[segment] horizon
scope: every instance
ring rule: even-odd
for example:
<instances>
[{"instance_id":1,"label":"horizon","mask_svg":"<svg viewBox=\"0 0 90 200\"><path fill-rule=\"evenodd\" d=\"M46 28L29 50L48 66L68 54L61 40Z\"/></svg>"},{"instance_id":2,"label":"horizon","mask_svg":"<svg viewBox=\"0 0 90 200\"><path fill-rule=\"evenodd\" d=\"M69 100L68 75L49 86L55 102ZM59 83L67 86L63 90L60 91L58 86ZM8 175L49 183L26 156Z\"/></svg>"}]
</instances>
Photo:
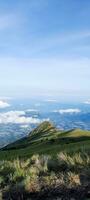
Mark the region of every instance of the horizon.
<instances>
[{"instance_id":1,"label":"horizon","mask_svg":"<svg viewBox=\"0 0 90 200\"><path fill-rule=\"evenodd\" d=\"M13 98L39 98L60 99L60 101L76 101L81 102L90 100L90 33L90 24L89 20L90 16L90 1L78 0L74 1L72 0L66 1L52 0L34 0L28 1L21 0L13 2L11 0L5 1L0 3L0 97L5 96Z\"/></svg>"}]
</instances>

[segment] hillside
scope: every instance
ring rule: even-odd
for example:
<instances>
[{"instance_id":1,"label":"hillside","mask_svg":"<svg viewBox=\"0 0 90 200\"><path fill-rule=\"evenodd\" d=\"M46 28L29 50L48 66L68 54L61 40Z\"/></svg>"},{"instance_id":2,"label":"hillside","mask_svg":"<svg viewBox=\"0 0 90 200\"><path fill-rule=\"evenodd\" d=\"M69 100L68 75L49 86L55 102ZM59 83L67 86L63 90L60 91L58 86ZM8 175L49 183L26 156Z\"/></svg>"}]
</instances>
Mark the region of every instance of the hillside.
<instances>
[{"instance_id":1,"label":"hillside","mask_svg":"<svg viewBox=\"0 0 90 200\"><path fill-rule=\"evenodd\" d=\"M61 131L55 128L54 125L49 122L43 122L26 137L15 142L1 149L0 154L0 199L3 200L41 200L39 199L46 200L55 200L59 199L64 200L62 199L72 200L70 199L79 200L89 200L90 194L90 131L84 131L79 129L75 129L68 131Z\"/></svg>"},{"instance_id":2,"label":"hillside","mask_svg":"<svg viewBox=\"0 0 90 200\"><path fill-rule=\"evenodd\" d=\"M78 129L76 129L68 131L61 131L55 128L54 125L49 122L44 122L41 124L35 129L26 137L15 142L3 148L0 153L0 159L4 158L4 157L8 159L11 158L13 159L13 157L29 157L36 153L43 154L50 154L55 155L57 152L61 151L72 152L76 150L78 151L81 148L87 149L88 150L90 143L90 131L85 131Z\"/></svg>"}]
</instances>

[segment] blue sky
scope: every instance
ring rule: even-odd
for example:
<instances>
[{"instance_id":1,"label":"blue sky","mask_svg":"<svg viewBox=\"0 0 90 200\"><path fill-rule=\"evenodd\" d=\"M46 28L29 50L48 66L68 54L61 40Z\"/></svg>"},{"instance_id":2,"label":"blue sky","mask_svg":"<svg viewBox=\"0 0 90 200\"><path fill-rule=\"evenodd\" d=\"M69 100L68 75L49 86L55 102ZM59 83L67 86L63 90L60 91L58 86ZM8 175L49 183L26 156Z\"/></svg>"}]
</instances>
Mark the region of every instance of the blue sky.
<instances>
[{"instance_id":1,"label":"blue sky","mask_svg":"<svg viewBox=\"0 0 90 200\"><path fill-rule=\"evenodd\" d=\"M6 0L2 1L0 0L0 96L17 96L21 97L28 96L57 96L67 99L86 99L90 99L90 1L88 0L44 0Z\"/></svg>"}]
</instances>

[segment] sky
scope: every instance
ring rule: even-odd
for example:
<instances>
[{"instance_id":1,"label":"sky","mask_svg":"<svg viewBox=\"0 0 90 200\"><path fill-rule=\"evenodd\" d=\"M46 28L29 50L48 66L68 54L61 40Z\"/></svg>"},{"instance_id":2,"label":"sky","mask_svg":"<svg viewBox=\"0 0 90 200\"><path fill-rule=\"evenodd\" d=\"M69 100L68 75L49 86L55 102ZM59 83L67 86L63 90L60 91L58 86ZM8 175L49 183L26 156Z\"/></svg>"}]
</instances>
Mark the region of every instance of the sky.
<instances>
[{"instance_id":1,"label":"sky","mask_svg":"<svg viewBox=\"0 0 90 200\"><path fill-rule=\"evenodd\" d=\"M90 1L88 0L44 0L6 0L2 1L0 0L0 96L21 97L32 97L43 96L45 99L45 96L61 98L68 100L69 99L86 100L90 99Z\"/></svg>"}]
</instances>

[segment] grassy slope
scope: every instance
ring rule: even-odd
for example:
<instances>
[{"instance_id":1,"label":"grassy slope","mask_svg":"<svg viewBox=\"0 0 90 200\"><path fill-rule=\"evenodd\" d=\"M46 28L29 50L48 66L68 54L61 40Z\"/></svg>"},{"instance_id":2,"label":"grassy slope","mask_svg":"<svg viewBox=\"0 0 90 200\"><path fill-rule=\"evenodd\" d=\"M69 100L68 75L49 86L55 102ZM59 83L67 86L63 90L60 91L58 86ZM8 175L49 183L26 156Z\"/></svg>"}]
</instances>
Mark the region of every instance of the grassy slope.
<instances>
[{"instance_id":1,"label":"grassy slope","mask_svg":"<svg viewBox=\"0 0 90 200\"><path fill-rule=\"evenodd\" d=\"M59 152L62 151L71 152L78 151L82 149L89 151L90 145L90 132L88 131L83 131L78 129L64 132L61 131L56 129L53 125L48 122L44 122L40 125L33 131L28 135L28 137L22 139L14 143L9 145L2 150L1 149L0 155L0 159L13 159L18 157L22 157L22 158L31 156L34 154L50 154L54 155Z\"/></svg>"}]
</instances>

